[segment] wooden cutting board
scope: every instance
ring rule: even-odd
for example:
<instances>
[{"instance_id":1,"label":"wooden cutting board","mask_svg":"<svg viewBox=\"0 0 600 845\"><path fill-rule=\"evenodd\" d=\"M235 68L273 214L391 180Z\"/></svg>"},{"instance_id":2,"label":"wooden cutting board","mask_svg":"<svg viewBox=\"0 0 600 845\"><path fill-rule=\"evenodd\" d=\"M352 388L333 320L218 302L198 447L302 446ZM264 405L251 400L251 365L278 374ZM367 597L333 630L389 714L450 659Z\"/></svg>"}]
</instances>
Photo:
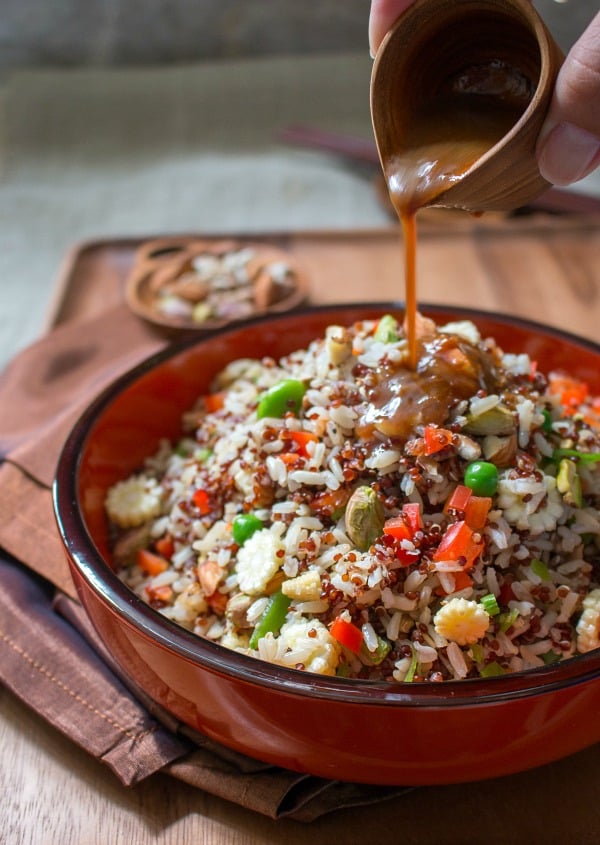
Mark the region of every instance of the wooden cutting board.
<instances>
[{"instance_id":1,"label":"wooden cutting board","mask_svg":"<svg viewBox=\"0 0 600 845\"><path fill-rule=\"evenodd\" d=\"M475 220L464 213L430 211L420 222L418 252L418 295L421 302L468 306L509 313L550 324L593 340L600 340L600 217L536 215L510 218L489 215ZM403 247L399 227L393 226L380 230L356 231L329 231L233 235L242 243L269 243L290 251L307 273L309 302L316 303L392 300L403 301ZM124 301L125 282L135 266L137 251L149 239L129 238L93 241L76 246L66 260L47 317L47 328L71 320L96 316ZM174 243L186 242L192 235L167 238Z\"/></svg>"}]
</instances>

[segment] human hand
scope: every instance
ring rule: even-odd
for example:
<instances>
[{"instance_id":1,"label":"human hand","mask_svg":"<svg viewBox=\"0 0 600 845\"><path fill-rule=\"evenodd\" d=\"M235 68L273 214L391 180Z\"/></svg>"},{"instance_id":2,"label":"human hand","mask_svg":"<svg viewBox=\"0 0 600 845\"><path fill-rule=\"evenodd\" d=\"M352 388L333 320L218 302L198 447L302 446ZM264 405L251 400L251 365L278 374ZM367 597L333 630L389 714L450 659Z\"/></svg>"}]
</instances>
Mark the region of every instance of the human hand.
<instances>
[{"instance_id":1,"label":"human hand","mask_svg":"<svg viewBox=\"0 0 600 845\"><path fill-rule=\"evenodd\" d=\"M600 163L600 13L598 13L569 52L558 76L550 108L539 135L537 146L538 163L542 176L552 184L566 186L582 179L594 170ZM369 21L369 38L371 53L374 56L386 33L401 14L415 0L372 0Z\"/></svg>"}]
</instances>

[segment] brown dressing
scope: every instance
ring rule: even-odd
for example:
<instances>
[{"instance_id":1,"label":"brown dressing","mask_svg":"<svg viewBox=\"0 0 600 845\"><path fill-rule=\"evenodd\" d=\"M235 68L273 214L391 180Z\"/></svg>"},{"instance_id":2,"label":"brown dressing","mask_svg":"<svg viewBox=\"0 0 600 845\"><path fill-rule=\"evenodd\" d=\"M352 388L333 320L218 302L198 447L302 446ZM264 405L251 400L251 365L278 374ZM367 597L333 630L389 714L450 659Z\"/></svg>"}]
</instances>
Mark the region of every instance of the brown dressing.
<instances>
[{"instance_id":1,"label":"brown dressing","mask_svg":"<svg viewBox=\"0 0 600 845\"><path fill-rule=\"evenodd\" d=\"M452 410L460 401L471 397L480 390L494 392L499 384L499 377L490 355L457 336L436 333L419 341L417 370L402 368L378 371L376 383L370 389L369 404L357 427L357 434L364 439L371 439L376 431L395 440L405 441L413 435L416 426L432 423L443 426Z\"/></svg>"},{"instance_id":2,"label":"brown dressing","mask_svg":"<svg viewBox=\"0 0 600 845\"><path fill-rule=\"evenodd\" d=\"M446 83L445 88L414 114L412 123L405 132L401 148L384 162L384 172L392 202L402 225L405 251L405 329L408 341L409 367L380 373L369 398L370 403L359 427L359 434L367 439L377 431L394 439L407 440L416 426L431 423L443 424L448 418L451 408L460 401L474 395L480 389L493 390L496 379L489 357L465 341L436 334L424 342L417 338L416 255L417 249L416 215L419 209L435 203L465 172L509 131L523 113L533 93L528 80L518 71L500 60L468 68Z\"/></svg>"}]
</instances>

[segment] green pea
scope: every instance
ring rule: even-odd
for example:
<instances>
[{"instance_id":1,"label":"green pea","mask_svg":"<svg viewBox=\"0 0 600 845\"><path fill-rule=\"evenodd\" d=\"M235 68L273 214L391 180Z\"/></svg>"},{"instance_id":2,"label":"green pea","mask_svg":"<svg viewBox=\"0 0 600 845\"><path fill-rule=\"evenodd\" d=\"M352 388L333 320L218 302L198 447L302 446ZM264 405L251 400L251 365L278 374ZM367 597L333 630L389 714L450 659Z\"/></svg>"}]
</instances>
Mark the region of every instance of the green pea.
<instances>
[{"instance_id":1,"label":"green pea","mask_svg":"<svg viewBox=\"0 0 600 845\"><path fill-rule=\"evenodd\" d=\"M259 419L266 417L275 418L280 418L290 411L296 415L300 409L302 401L306 388L303 382L295 379L286 379L274 385L263 394L259 401L257 409L257 415Z\"/></svg>"},{"instance_id":2,"label":"green pea","mask_svg":"<svg viewBox=\"0 0 600 845\"><path fill-rule=\"evenodd\" d=\"M263 528L263 522L255 515L251 513L244 513L236 516L233 521L232 528L232 533L234 541L238 546L242 546L255 532Z\"/></svg>"},{"instance_id":3,"label":"green pea","mask_svg":"<svg viewBox=\"0 0 600 845\"><path fill-rule=\"evenodd\" d=\"M492 463L484 461L475 461L467 466L464 476L464 482L465 486L469 487L475 495L488 497L492 496L496 493L498 485L498 468Z\"/></svg>"},{"instance_id":4,"label":"green pea","mask_svg":"<svg viewBox=\"0 0 600 845\"><path fill-rule=\"evenodd\" d=\"M256 649L258 645L258 641L268 633L278 634L285 620L289 606L291 602L291 598L283 594L281 590L271 595L263 613L258 621L249 641L250 648Z\"/></svg>"}]
</instances>

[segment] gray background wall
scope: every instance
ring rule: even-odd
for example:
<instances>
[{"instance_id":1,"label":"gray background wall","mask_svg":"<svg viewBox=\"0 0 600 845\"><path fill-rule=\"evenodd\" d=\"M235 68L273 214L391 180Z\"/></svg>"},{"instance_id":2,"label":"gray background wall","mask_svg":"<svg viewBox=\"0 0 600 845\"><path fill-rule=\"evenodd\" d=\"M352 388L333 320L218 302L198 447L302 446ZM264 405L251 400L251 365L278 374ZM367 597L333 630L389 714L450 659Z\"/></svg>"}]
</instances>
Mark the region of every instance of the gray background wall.
<instances>
[{"instance_id":1,"label":"gray background wall","mask_svg":"<svg viewBox=\"0 0 600 845\"><path fill-rule=\"evenodd\" d=\"M261 55L332 52L367 49L367 24L369 0L0 0L0 69L37 65L59 66L145 64L182 62L229 57ZM537 5L563 48L570 46L598 8L598 0L535 0Z\"/></svg>"}]
</instances>

